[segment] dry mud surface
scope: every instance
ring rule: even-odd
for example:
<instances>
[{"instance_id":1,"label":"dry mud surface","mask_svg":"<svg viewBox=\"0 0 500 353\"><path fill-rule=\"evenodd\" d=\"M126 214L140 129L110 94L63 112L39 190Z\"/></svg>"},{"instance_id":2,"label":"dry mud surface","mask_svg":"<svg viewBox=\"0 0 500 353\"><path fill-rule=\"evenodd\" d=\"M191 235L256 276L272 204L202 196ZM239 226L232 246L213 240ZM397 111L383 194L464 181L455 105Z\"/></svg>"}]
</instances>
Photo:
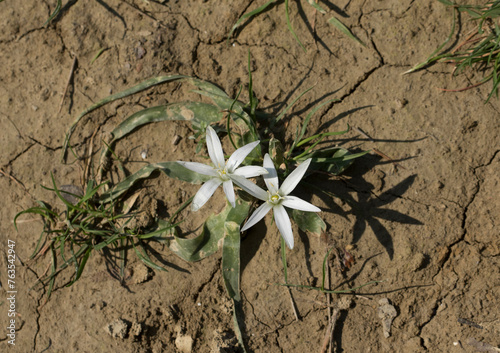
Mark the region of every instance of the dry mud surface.
<instances>
[{"instance_id":1,"label":"dry mud surface","mask_svg":"<svg viewBox=\"0 0 500 353\"><path fill-rule=\"evenodd\" d=\"M172 73L191 75L216 83L233 97L247 81L247 52L251 50L254 88L264 110L276 114L304 89L315 86L293 109L282 128L283 141L289 141L310 107L331 98L339 101L327 105L313 118L308 133L343 130L348 125L362 129L372 140L354 130L333 140L340 146L361 150L375 148L399 162L398 168L375 153L359 159L342 177L313 176L314 182L337 196L333 200L303 189L297 193L322 208L330 246L351 246L356 262L344 275L332 265L331 286L355 287L372 280L384 281L357 291L358 295L334 296L331 304L342 307L332 336L336 352L495 352L500 343L499 299L500 131L500 100L483 103L492 87L488 84L462 93L443 93L436 88L460 88L476 81L464 74L452 79L451 69L442 63L407 76L401 74L428 56L448 35L451 12L435 0L343 0L325 3L331 15L335 14L368 46L364 47L347 38L326 22L327 15L316 14L314 37L311 31L314 15L306 1L290 1L291 22L308 52L304 53L287 30L283 2L246 24L229 46L224 39L237 18L265 1L122 1L117 0L65 1L59 15L48 28L42 27L57 1L6 0L1 3L0 132L0 193L3 197L0 228L0 351L5 352L240 352L233 330L231 307L222 283L220 252L198 263L184 263L166 248L156 247L158 257L170 271L149 273L131 253L128 260L136 279L122 285L109 274L104 256L93 254L81 279L71 287L58 286L45 305L46 287L29 290L50 263L49 255L26 267L41 230L41 222L23 222L16 233L12 221L16 213L34 205L35 198L58 206L55 197L40 185L50 186L50 172L62 184L78 184L83 173L79 163L59 163L64 133L78 113L98 100L150 77ZM251 352L320 352L329 326L325 296L314 291L292 290L300 321L295 319L287 289L274 285L283 281L279 235L270 218L251 229L242 241L242 289L245 340ZM148 125L118 144L116 152L131 173L145 164L139 153L148 146L148 161L197 160L189 126L179 122ZM157 104L201 98L175 83L160 86L98 110L83 121L72 139L78 151L86 150L96 129L95 150L101 147L99 137L136 110ZM290 283L319 285L327 243L294 228L296 247L288 253ZM165 217L196 191L198 186L173 181L160 174L144 184L143 206L156 199ZM7 239L14 240L20 261L16 262L16 346L8 344ZM389 337L385 337L378 302L386 297L396 312ZM192 225L224 203L220 189L209 205L192 216ZM78 62L60 113L59 108L74 58ZM183 137L176 147L171 143L175 135ZM106 49L96 61L91 61L102 47ZM24 184L26 191L9 176Z\"/></svg>"}]
</instances>

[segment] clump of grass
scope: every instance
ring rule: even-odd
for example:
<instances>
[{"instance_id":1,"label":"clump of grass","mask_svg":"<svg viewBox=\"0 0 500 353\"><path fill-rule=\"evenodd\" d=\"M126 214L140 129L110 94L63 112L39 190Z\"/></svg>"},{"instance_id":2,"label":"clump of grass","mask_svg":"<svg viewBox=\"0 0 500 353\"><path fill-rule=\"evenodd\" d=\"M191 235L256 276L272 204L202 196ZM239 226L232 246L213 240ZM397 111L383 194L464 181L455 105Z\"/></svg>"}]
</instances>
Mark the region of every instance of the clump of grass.
<instances>
[{"instance_id":1,"label":"clump of grass","mask_svg":"<svg viewBox=\"0 0 500 353\"><path fill-rule=\"evenodd\" d=\"M164 228L158 231L145 233L143 228L133 225L134 215L129 213L133 205L120 205L114 202L100 202L99 196L107 182L98 185L92 180L88 180L85 192L81 192L77 186L68 186L58 187L52 175L52 188L43 187L55 193L65 207L64 212L57 212L50 206L44 202L38 200L38 206L32 207L17 214L14 219L14 224L17 230L17 218L24 214L36 214L41 216L43 221L43 229L33 253L30 258L34 262L49 251L51 257L50 264L45 272L39 280L44 285L48 285L47 295L46 299L49 299L54 287L56 276L68 267L73 267L75 272L71 275L67 286L74 284L81 276L88 260L92 253L110 250L118 253L116 257L120 263L120 277L123 281L126 255L127 248L133 248L139 259L146 265L157 270L166 270L155 264L148 255L144 247L144 242L154 240L154 236L161 234L175 226L169 224Z\"/></svg>"},{"instance_id":2,"label":"clump of grass","mask_svg":"<svg viewBox=\"0 0 500 353\"><path fill-rule=\"evenodd\" d=\"M288 29L298 44L305 52L306 50L293 28L290 19L289 0L277 1L279 0L270 0L261 6L241 16L233 26L227 38L228 42L238 28L242 26L253 17L265 12L271 5L276 4L280 2L284 2L284 13ZM344 25L339 19L332 15L327 21L349 38L364 46L366 46L358 37L353 34L351 30ZM315 17L317 12L323 15L328 12L320 6L317 0L307 0L306 3L314 8L313 31L314 29Z\"/></svg>"},{"instance_id":3,"label":"clump of grass","mask_svg":"<svg viewBox=\"0 0 500 353\"><path fill-rule=\"evenodd\" d=\"M490 1L483 5L460 5L448 0L438 0L442 3L453 8L454 12L453 23L451 32L447 39L432 53L426 61L417 65L405 73L413 72L436 62L442 62L454 64L453 74L456 75L468 68L474 68L483 72L484 76L480 81L470 86L459 89L444 91L462 91L473 88L490 81L493 83L491 91L486 101L487 103L494 94L498 97L498 91L500 80L500 28L499 24L500 12L500 0ZM466 34L465 39L449 50L443 53L439 53L455 34L455 30L456 14L466 13L471 17L471 21L477 22L477 26L473 30Z\"/></svg>"}]
</instances>

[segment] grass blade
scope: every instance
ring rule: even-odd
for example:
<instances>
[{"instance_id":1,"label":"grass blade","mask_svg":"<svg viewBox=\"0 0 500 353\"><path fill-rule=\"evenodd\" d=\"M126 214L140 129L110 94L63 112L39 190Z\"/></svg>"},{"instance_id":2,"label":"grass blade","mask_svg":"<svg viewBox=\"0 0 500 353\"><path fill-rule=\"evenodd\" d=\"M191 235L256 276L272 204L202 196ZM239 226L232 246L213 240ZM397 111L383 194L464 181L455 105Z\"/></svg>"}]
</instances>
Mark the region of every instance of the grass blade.
<instances>
[{"instance_id":1,"label":"grass blade","mask_svg":"<svg viewBox=\"0 0 500 353\"><path fill-rule=\"evenodd\" d=\"M158 270L168 272L165 268L156 264L151 260L143 246L139 241L138 245L141 249L140 251L132 241L132 243L133 247L139 259L147 266L155 270Z\"/></svg>"},{"instance_id":2,"label":"grass blade","mask_svg":"<svg viewBox=\"0 0 500 353\"><path fill-rule=\"evenodd\" d=\"M171 75L167 76L161 76L146 80L132 87L125 90L109 96L101 100L89 107L79 114L73 122L68 130L65 135L62 151L61 161L64 161L71 136L80 120L86 115L95 110L109 103L114 101L131 95L149 88L159 84L171 81L180 80L178 79L188 78L188 76L180 75Z\"/></svg>"},{"instance_id":3,"label":"grass blade","mask_svg":"<svg viewBox=\"0 0 500 353\"><path fill-rule=\"evenodd\" d=\"M366 47L365 43L362 41L356 36L339 20L335 17L332 17L327 21L334 26L347 36L360 44L365 47Z\"/></svg>"},{"instance_id":4,"label":"grass blade","mask_svg":"<svg viewBox=\"0 0 500 353\"><path fill-rule=\"evenodd\" d=\"M243 22L252 17L259 14L264 11L265 11L267 7L276 2L278 0L271 0L254 10L240 17L237 21L233 26L230 31L227 38L227 42L229 45L229 41L233 34L236 29L240 27L243 23Z\"/></svg>"},{"instance_id":5,"label":"grass blade","mask_svg":"<svg viewBox=\"0 0 500 353\"><path fill-rule=\"evenodd\" d=\"M271 122L271 128L279 121L280 121L292 106L303 96L315 87L313 86L300 93L298 97L297 97L280 113L276 119Z\"/></svg>"},{"instance_id":6,"label":"grass blade","mask_svg":"<svg viewBox=\"0 0 500 353\"><path fill-rule=\"evenodd\" d=\"M322 14L326 14L326 11L314 0L307 0L308 3L319 12Z\"/></svg>"},{"instance_id":7,"label":"grass blade","mask_svg":"<svg viewBox=\"0 0 500 353\"><path fill-rule=\"evenodd\" d=\"M62 0L57 0L56 8L55 8L53 12L47 20L43 25L44 26L45 26L53 20L58 14L61 9L62 5Z\"/></svg>"},{"instance_id":8,"label":"grass blade","mask_svg":"<svg viewBox=\"0 0 500 353\"><path fill-rule=\"evenodd\" d=\"M291 32L293 36L300 46L304 51L305 52L307 52L305 48L299 39L294 30L291 24L289 13L289 0L285 0L285 6L286 20L289 31Z\"/></svg>"}]
</instances>

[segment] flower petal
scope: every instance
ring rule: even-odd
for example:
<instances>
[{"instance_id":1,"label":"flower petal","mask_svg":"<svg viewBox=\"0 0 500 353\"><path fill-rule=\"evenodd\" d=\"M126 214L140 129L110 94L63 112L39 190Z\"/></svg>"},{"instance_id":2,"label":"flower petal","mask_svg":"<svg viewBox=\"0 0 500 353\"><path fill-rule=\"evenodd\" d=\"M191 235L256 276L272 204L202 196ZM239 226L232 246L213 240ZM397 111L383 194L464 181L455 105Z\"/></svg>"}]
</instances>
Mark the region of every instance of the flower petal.
<instances>
[{"instance_id":1,"label":"flower petal","mask_svg":"<svg viewBox=\"0 0 500 353\"><path fill-rule=\"evenodd\" d=\"M196 162L191 162L177 161L177 163L190 170L200 174L211 176L218 176L218 174L214 168L208 165Z\"/></svg>"},{"instance_id":2,"label":"flower petal","mask_svg":"<svg viewBox=\"0 0 500 353\"><path fill-rule=\"evenodd\" d=\"M228 172L232 173L244 160L249 153L261 142L259 141L255 141L239 148L231 155L227 162L226 167L228 171Z\"/></svg>"},{"instance_id":3,"label":"flower petal","mask_svg":"<svg viewBox=\"0 0 500 353\"><path fill-rule=\"evenodd\" d=\"M230 175L232 181L242 189L251 195L263 201L267 201L268 199L268 193L252 182L248 180L241 176L239 176L232 174L234 175Z\"/></svg>"},{"instance_id":4,"label":"flower petal","mask_svg":"<svg viewBox=\"0 0 500 353\"><path fill-rule=\"evenodd\" d=\"M294 244L294 240L293 235L290 219L285 209L282 205L273 206L274 218L277 226L285 242L290 249L293 249Z\"/></svg>"},{"instance_id":5,"label":"flower petal","mask_svg":"<svg viewBox=\"0 0 500 353\"><path fill-rule=\"evenodd\" d=\"M292 192L300 181L304 175L312 159L308 159L301 164L291 173L288 176L284 181L280 189L281 195L285 196Z\"/></svg>"},{"instance_id":6,"label":"flower petal","mask_svg":"<svg viewBox=\"0 0 500 353\"><path fill-rule=\"evenodd\" d=\"M262 219L269 211L272 207L271 205L266 202L265 202L255 210L246 223L241 229L242 232L246 230L254 225Z\"/></svg>"},{"instance_id":7,"label":"flower petal","mask_svg":"<svg viewBox=\"0 0 500 353\"><path fill-rule=\"evenodd\" d=\"M294 196L285 196L284 199L281 204L286 207L303 211L312 212L322 212L320 211L322 210L317 207L306 201Z\"/></svg>"},{"instance_id":8,"label":"flower petal","mask_svg":"<svg viewBox=\"0 0 500 353\"><path fill-rule=\"evenodd\" d=\"M279 182L276 170L274 166L274 164L269 155L269 154L265 153L263 167L267 169L268 173L268 174L264 175L264 180L268 189L271 193L271 194L275 194L278 192L279 186Z\"/></svg>"},{"instance_id":9,"label":"flower petal","mask_svg":"<svg viewBox=\"0 0 500 353\"><path fill-rule=\"evenodd\" d=\"M223 182L219 179L214 178L209 180L202 185L196 194L192 202L192 211L196 211L202 207L208 200L213 194L217 188L217 187Z\"/></svg>"},{"instance_id":10,"label":"flower petal","mask_svg":"<svg viewBox=\"0 0 500 353\"><path fill-rule=\"evenodd\" d=\"M226 180L228 181L223 182L223 189L229 202L232 206L234 209L235 205L235 195L233 186L233 182L230 180Z\"/></svg>"},{"instance_id":11,"label":"flower petal","mask_svg":"<svg viewBox=\"0 0 500 353\"><path fill-rule=\"evenodd\" d=\"M267 174L269 172L264 167L256 166L245 166L235 169L233 173L233 174L247 178L249 178Z\"/></svg>"},{"instance_id":12,"label":"flower petal","mask_svg":"<svg viewBox=\"0 0 500 353\"><path fill-rule=\"evenodd\" d=\"M208 126L206 132L206 139L208 152L211 159L216 169L225 167L225 161L223 152L221 144L216 132L211 126Z\"/></svg>"}]
</instances>

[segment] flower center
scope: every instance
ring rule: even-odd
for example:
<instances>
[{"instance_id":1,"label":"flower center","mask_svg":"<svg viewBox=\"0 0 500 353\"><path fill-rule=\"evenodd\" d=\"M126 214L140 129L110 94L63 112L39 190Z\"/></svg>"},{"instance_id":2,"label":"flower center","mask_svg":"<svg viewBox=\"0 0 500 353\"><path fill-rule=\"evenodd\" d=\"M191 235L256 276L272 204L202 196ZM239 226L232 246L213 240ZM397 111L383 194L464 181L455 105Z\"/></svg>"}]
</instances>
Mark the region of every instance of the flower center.
<instances>
[{"instance_id":1,"label":"flower center","mask_svg":"<svg viewBox=\"0 0 500 353\"><path fill-rule=\"evenodd\" d=\"M268 202L274 205L278 205L280 202L282 198L279 194L272 194L274 195L270 195L269 198Z\"/></svg>"},{"instance_id":2,"label":"flower center","mask_svg":"<svg viewBox=\"0 0 500 353\"><path fill-rule=\"evenodd\" d=\"M230 179L227 173L227 171L225 167L223 168L221 168L217 169L217 171L220 177L223 181L226 181Z\"/></svg>"}]
</instances>

